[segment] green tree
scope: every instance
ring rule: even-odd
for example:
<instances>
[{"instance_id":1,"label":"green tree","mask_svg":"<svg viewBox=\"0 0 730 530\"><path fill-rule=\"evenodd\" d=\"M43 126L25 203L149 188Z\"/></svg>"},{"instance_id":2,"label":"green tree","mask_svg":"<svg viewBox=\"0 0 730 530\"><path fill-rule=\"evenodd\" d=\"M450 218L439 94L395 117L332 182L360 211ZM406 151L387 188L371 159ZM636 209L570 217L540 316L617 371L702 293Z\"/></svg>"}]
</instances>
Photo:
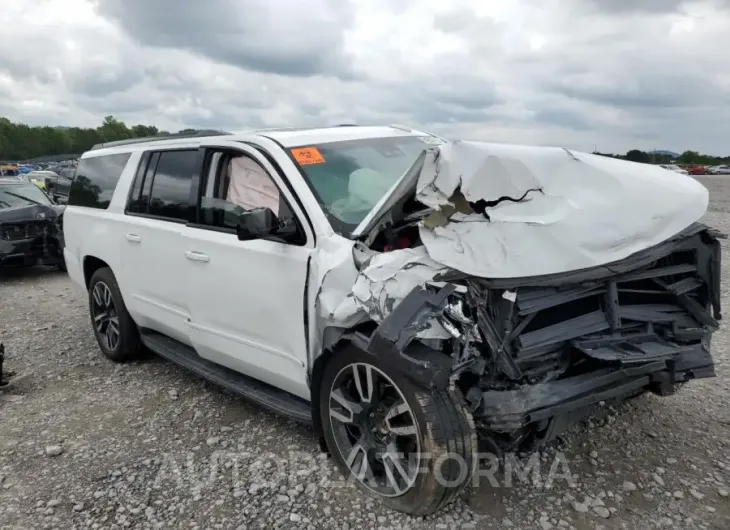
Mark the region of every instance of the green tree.
<instances>
[{"instance_id":1,"label":"green tree","mask_svg":"<svg viewBox=\"0 0 730 530\"><path fill-rule=\"evenodd\" d=\"M11 122L8 118L0 117L0 160L11 161L25 160L39 157L59 155L78 155L90 149L94 144L132 138L137 138L170 134L151 125L138 124L130 126L111 115L105 117L100 125L95 128L65 127L31 127L25 124ZM670 156L656 153L649 153L633 148L624 155L595 152L599 155L643 163L664 164L673 162ZM730 156L718 157L702 154L696 151L686 151L677 158L677 163L711 165L730 164ZM196 129L182 129L182 133L195 132Z\"/></svg>"},{"instance_id":2,"label":"green tree","mask_svg":"<svg viewBox=\"0 0 730 530\"><path fill-rule=\"evenodd\" d=\"M129 127L123 122L112 116L106 116L99 127L93 128L65 127L31 127L25 124L12 122L6 118L0 117L0 160L14 161L54 155L78 155L89 149L95 144L118 140L168 134L154 126L140 124Z\"/></svg>"},{"instance_id":3,"label":"green tree","mask_svg":"<svg viewBox=\"0 0 730 530\"><path fill-rule=\"evenodd\" d=\"M650 163L650 155L646 152L634 149L627 152L624 158L629 161L644 163Z\"/></svg>"},{"instance_id":4,"label":"green tree","mask_svg":"<svg viewBox=\"0 0 730 530\"><path fill-rule=\"evenodd\" d=\"M98 130L101 136L104 141L113 141L117 140L128 139L132 137L131 132L124 123L111 116L106 116Z\"/></svg>"}]
</instances>

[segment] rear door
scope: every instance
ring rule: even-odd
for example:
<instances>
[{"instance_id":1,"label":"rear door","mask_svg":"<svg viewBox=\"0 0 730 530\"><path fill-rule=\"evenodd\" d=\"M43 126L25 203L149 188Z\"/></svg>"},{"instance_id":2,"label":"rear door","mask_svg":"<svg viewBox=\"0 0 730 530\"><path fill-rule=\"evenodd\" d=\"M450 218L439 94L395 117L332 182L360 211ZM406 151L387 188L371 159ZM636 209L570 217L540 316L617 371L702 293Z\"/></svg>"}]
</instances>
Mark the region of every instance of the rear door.
<instances>
[{"instance_id":1,"label":"rear door","mask_svg":"<svg viewBox=\"0 0 730 530\"><path fill-rule=\"evenodd\" d=\"M190 204L190 192L197 161L198 149L187 149L149 151L144 154L135 179L125 211L126 221L120 243L122 247L123 274L129 279L131 294L126 301L129 310L138 325L158 331L187 344L190 344L188 329L189 312L185 295L186 263L183 247L183 231L193 212L193 208Z\"/></svg>"},{"instance_id":2,"label":"rear door","mask_svg":"<svg viewBox=\"0 0 730 530\"><path fill-rule=\"evenodd\" d=\"M308 399L310 394L307 382L307 341L305 297L309 260L314 244L310 228L302 220L302 213L284 182L284 178L256 150L238 142L219 141L201 148L202 163L200 189L200 206L195 221L185 228L183 241L186 269L184 285L190 317L190 335L193 345L201 356ZM231 157L247 157L244 166L259 168L257 180L270 179L266 182L257 182L257 188L278 191L278 205L274 205L280 218L298 224L298 235L285 242L268 240L239 241L236 234L236 221L239 213L252 206L250 201L237 200L229 172ZM262 199L269 206L272 198L270 194Z\"/></svg>"}]
</instances>

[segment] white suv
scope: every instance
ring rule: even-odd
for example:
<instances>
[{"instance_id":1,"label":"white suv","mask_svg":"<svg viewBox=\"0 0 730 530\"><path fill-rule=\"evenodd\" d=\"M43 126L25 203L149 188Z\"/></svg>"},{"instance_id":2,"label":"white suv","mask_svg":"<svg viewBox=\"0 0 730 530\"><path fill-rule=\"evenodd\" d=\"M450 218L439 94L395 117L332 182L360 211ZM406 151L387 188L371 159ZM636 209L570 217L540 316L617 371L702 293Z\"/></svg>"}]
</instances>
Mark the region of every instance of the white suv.
<instances>
[{"instance_id":1,"label":"white suv","mask_svg":"<svg viewBox=\"0 0 730 530\"><path fill-rule=\"evenodd\" d=\"M478 461L478 439L493 453L530 450L550 440L596 403L620 401L647 390L666 395L684 380L715 375L708 341L719 320L719 234L696 222L707 207L707 190L698 183L655 167L560 149L449 141L402 126L374 127L343 126L315 129L279 129L237 134L207 132L100 144L81 156L64 218L66 264L71 278L89 292L91 322L102 352L113 361L126 361L150 350L282 415L310 424L343 471L395 509L421 515L437 511L468 483Z\"/></svg>"}]
</instances>

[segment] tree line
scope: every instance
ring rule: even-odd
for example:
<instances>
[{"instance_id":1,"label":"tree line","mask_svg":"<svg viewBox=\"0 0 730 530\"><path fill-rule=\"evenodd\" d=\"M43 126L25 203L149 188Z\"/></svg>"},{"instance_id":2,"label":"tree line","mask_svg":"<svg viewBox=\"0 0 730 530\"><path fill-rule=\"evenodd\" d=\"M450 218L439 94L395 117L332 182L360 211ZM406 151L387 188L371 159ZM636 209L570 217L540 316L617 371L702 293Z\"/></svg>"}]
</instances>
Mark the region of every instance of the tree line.
<instances>
[{"instance_id":1,"label":"tree line","mask_svg":"<svg viewBox=\"0 0 730 530\"><path fill-rule=\"evenodd\" d=\"M0 160L25 160L47 156L67 154L80 154L88 150L95 144L105 142L164 134L170 134L154 126L142 125L128 126L123 122L111 116L106 116L100 126L93 128L40 126L34 127L19 123L14 123L6 118L0 117Z\"/></svg>"},{"instance_id":2,"label":"tree line","mask_svg":"<svg viewBox=\"0 0 730 530\"><path fill-rule=\"evenodd\" d=\"M39 126L33 127L20 123L13 123L9 119L0 117L0 160L25 160L47 156L82 153L98 143L134 138L169 134L169 132L161 130L154 126L144 125L129 126L112 116L106 116L100 126L92 128ZM649 152L633 149L624 154L594 153L604 156L645 163L665 164L672 163L708 165L717 165L730 163L730 156L718 157L702 154L696 151L686 151L676 158L666 154ZM192 132L194 129L185 129L177 132Z\"/></svg>"},{"instance_id":3,"label":"tree line","mask_svg":"<svg viewBox=\"0 0 730 530\"><path fill-rule=\"evenodd\" d=\"M714 165L721 165L730 163L730 156L720 157L702 154L696 151L689 150L684 152L676 157L663 153L649 152L633 149L623 155L606 153L594 152L594 154L642 163L657 164L667 164L674 163L679 164L711 166Z\"/></svg>"}]
</instances>

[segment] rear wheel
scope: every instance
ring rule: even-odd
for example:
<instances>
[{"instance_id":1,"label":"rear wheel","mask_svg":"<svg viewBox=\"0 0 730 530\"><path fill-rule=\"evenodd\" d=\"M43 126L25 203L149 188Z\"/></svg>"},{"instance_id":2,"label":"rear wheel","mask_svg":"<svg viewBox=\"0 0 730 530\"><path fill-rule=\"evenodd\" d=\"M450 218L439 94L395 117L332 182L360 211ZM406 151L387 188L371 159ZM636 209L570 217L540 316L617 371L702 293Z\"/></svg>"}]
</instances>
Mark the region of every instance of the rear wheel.
<instances>
[{"instance_id":1,"label":"rear wheel","mask_svg":"<svg viewBox=\"0 0 730 530\"><path fill-rule=\"evenodd\" d=\"M137 358L142 354L143 349L136 325L127 311L115 277L109 267L99 268L93 275L89 283L89 303L92 326L98 343L105 356L116 362L123 362Z\"/></svg>"},{"instance_id":2,"label":"rear wheel","mask_svg":"<svg viewBox=\"0 0 730 530\"><path fill-rule=\"evenodd\" d=\"M353 348L335 355L324 371L320 404L321 418L325 440L341 471L361 489L377 496L391 508L414 515L425 515L438 511L459 493L468 483L476 464L477 440L473 422L458 390L424 390L380 364L371 356Z\"/></svg>"}]
</instances>

